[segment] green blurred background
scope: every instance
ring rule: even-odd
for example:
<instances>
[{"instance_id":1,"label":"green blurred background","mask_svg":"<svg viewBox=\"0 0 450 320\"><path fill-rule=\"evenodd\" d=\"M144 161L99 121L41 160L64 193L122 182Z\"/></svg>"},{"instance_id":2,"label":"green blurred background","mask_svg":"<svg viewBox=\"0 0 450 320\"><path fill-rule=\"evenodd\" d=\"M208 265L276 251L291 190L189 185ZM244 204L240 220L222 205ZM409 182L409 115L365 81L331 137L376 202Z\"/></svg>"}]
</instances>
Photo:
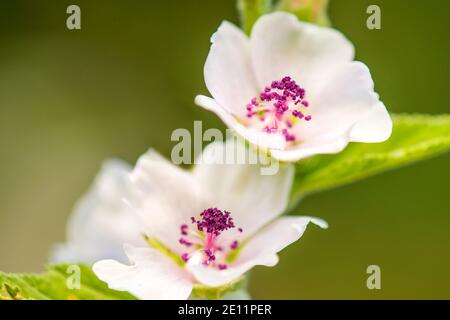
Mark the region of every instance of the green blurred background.
<instances>
[{"instance_id":1,"label":"green blurred background","mask_svg":"<svg viewBox=\"0 0 450 320\"><path fill-rule=\"evenodd\" d=\"M209 38L223 19L238 22L233 0L91 1L1 1L0 13L0 270L14 272L42 271L51 244L65 239L65 223L75 201L88 187L104 158L119 157L134 163L140 154L152 146L168 157L174 144L170 142L171 131L181 127L192 129L194 120L204 120L204 127L224 128L218 118L193 105L194 94L205 93L202 70L209 47ZM297 212L326 218L331 227L326 231L310 228L302 240L282 252L281 261L276 268L257 267L250 278L253 298L361 298L365 299L418 298L450 298L450 155L445 156L308 198L299 205ZM390 0L383 1L331 0L330 13L334 26L344 32L356 45L358 58L370 66L379 93L391 112L419 112L436 114L450 112L448 19L450 14L450 2L446 0L422 1ZM82 11L82 31L68 31L65 25L67 5L79 4ZM368 4L378 4L382 10L382 31L370 31L365 27ZM380 265L382 273L382 290L369 291L366 287L366 267L372 264Z\"/></svg>"}]
</instances>

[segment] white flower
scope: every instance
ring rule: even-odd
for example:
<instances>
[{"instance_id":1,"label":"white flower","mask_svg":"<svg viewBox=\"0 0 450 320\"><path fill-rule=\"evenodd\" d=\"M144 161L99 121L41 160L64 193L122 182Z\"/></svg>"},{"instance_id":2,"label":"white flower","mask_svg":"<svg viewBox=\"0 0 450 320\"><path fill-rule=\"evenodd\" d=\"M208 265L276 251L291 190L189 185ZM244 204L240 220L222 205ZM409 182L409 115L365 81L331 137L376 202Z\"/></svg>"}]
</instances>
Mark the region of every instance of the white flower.
<instances>
[{"instance_id":1,"label":"white flower","mask_svg":"<svg viewBox=\"0 0 450 320\"><path fill-rule=\"evenodd\" d=\"M342 151L349 142L363 142L372 143L385 141L391 134L392 122L384 105L374 91L374 84L368 69L363 63L354 61L354 49L351 43L339 32L333 29L320 27L299 21L294 15L279 12L264 16L257 21L249 38L237 27L224 21L212 38L212 45L204 69L205 83L214 99L203 96L196 96L196 104L216 113L227 125L252 143L269 149L273 157L283 161L294 161L317 154L336 153Z\"/></svg>"},{"instance_id":2,"label":"white flower","mask_svg":"<svg viewBox=\"0 0 450 320\"><path fill-rule=\"evenodd\" d=\"M190 296L194 287L217 287L240 281L245 273L256 265L274 266L278 261L277 252L300 238L310 221L325 228L327 223L319 219L298 216L280 217L287 205L289 192L293 178L293 167L288 165L281 168L276 176L262 176L257 165L230 165L210 164L212 159L218 159L223 153L225 148L234 147L233 143L214 143L207 147L199 163L190 171L185 171L159 156L156 152L150 151L140 158L130 177L125 199L131 209L139 218L148 242L148 246L123 245L131 265L126 265L112 259L99 261L93 265L94 272L113 289L129 292L142 299L185 299Z\"/></svg>"},{"instance_id":3,"label":"white flower","mask_svg":"<svg viewBox=\"0 0 450 320\"><path fill-rule=\"evenodd\" d=\"M77 204L69 219L67 226L67 243L57 245L50 257L51 262L75 262L92 263L101 259L110 258L127 261L122 249L124 242L136 245L146 245L140 234L142 231L136 218L125 204L123 200L128 189L128 181L132 168L127 164L118 160L110 160L105 163L90 190Z\"/></svg>"}]
</instances>

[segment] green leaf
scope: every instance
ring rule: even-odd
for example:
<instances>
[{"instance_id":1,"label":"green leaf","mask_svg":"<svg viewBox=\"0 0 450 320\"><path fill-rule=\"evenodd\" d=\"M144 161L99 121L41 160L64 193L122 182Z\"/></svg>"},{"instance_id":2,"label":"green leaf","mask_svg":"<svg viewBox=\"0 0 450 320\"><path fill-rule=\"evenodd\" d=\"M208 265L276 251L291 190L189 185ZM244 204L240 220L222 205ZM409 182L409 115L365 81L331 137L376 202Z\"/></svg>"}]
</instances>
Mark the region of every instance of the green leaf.
<instances>
[{"instance_id":1,"label":"green leaf","mask_svg":"<svg viewBox=\"0 0 450 320\"><path fill-rule=\"evenodd\" d=\"M240 14L242 28L247 34L251 34L250 33L254 24L258 19L261 16L271 11L272 4L272 0L238 0L237 2L238 10Z\"/></svg>"},{"instance_id":2,"label":"green leaf","mask_svg":"<svg viewBox=\"0 0 450 320\"><path fill-rule=\"evenodd\" d=\"M98 279L92 271L90 266L84 265L78 265L62 264L49 266L46 273L42 274L10 274L0 272L0 300L23 300L27 299L52 300L124 300L136 299L128 293L116 291L109 289L106 284ZM79 288L70 289L71 280L79 274L80 284Z\"/></svg>"},{"instance_id":3,"label":"green leaf","mask_svg":"<svg viewBox=\"0 0 450 320\"><path fill-rule=\"evenodd\" d=\"M389 140L383 143L374 144L352 143L342 152L334 155L320 155L297 163L295 178L291 194L291 207L297 203L302 197L308 194L336 187L360 180L375 174L406 165L446 152L450 149L450 115L393 115L393 133Z\"/></svg>"},{"instance_id":4,"label":"green leaf","mask_svg":"<svg viewBox=\"0 0 450 320\"><path fill-rule=\"evenodd\" d=\"M289 12L295 14L300 20L317 24L323 26L330 26L331 24L327 12L329 0L280 0L276 8L276 10Z\"/></svg>"}]
</instances>

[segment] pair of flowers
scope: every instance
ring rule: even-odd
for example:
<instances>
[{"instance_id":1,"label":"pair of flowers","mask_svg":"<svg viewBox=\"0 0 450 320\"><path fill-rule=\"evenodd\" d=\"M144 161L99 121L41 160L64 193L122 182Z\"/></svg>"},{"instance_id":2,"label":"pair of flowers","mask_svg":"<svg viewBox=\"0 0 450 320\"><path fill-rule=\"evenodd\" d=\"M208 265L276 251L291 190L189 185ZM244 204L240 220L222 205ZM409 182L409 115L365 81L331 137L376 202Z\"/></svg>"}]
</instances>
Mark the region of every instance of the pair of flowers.
<instances>
[{"instance_id":1,"label":"pair of flowers","mask_svg":"<svg viewBox=\"0 0 450 320\"><path fill-rule=\"evenodd\" d=\"M198 288L217 288L240 282L248 270L257 265L274 266L278 261L277 252L301 237L310 221L324 228L327 224L319 219L307 217L279 217L286 209L294 172L293 165L283 164L276 176L262 176L257 165L220 165L220 159L215 159L231 148L238 147L240 152L252 152L243 145L216 142L208 146L196 166L190 171L185 171L173 165L152 150L140 158L134 169L121 162L115 161L106 163L93 188L77 206L69 224L67 243L57 247L53 260L94 262L93 271L113 289L127 291L142 299L186 299ZM373 89L373 82L367 67L358 62L353 62L354 50L350 42L337 31L300 22L291 14L275 13L264 16L257 21L249 39L231 23L224 22L212 38L212 46L205 65L205 82L214 99L198 95L196 103L216 113L226 124L251 143L267 150L272 157L284 161L296 161L316 154L340 152L350 142L381 142L390 136L392 125L389 115ZM128 259L132 265L122 264Z\"/></svg>"}]
</instances>

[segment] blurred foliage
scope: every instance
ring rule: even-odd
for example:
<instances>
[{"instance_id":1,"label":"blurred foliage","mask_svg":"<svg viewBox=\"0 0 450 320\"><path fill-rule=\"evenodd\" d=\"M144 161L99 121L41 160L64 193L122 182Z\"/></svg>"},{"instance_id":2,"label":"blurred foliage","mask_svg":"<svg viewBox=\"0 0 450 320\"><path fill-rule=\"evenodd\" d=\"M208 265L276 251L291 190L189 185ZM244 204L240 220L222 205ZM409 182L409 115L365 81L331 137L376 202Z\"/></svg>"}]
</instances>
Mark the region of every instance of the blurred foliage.
<instances>
[{"instance_id":1,"label":"blurred foliage","mask_svg":"<svg viewBox=\"0 0 450 320\"><path fill-rule=\"evenodd\" d=\"M133 300L137 298L125 292L121 292L108 289L107 285L96 277L90 266L61 264L62 265L50 265L45 274L8 274L0 272L0 300ZM69 288L68 284L71 284L71 277L79 277L79 288ZM80 269L71 269L76 266Z\"/></svg>"},{"instance_id":2,"label":"blurred foliage","mask_svg":"<svg viewBox=\"0 0 450 320\"><path fill-rule=\"evenodd\" d=\"M387 170L400 167L447 152L450 148L450 115L393 115L393 134L386 142L374 144L351 143L344 151L333 155L320 155L296 163L296 171L294 184L292 188L291 202L297 204L305 195L347 184Z\"/></svg>"},{"instance_id":3,"label":"blurred foliage","mask_svg":"<svg viewBox=\"0 0 450 320\"><path fill-rule=\"evenodd\" d=\"M68 31L65 25L66 7L73 2L46 0L17 0L0 2L0 178L0 270L19 272L42 271L51 244L64 239L66 220L76 199L86 190L104 158L119 157L132 162L151 146L167 156L175 143L170 141L171 132L177 128L193 129L193 120L203 120L203 128L224 128L218 118L193 105L194 94L207 92L203 84L202 68L209 49L209 38L224 18L238 24L238 16L234 1L224 0L109 1L105 0L78 0L82 13L82 31ZM314 195L301 202L295 213L314 215L326 219L331 227L326 232L312 227L300 241L283 251L277 268L257 268L251 275L250 284L253 298L450 298L450 241L449 154L435 159L334 190ZM450 101L447 88L450 79L447 61L450 51L447 16L450 11L450 1L440 0L427 2L396 0L331 0L329 6L332 23L355 43L358 58L370 67L379 93L391 112L449 113ZM366 29L366 7L377 3L382 9L382 31ZM366 267L372 264L380 265L382 273L382 290L369 291L366 286Z\"/></svg>"},{"instance_id":4,"label":"blurred foliage","mask_svg":"<svg viewBox=\"0 0 450 320\"><path fill-rule=\"evenodd\" d=\"M315 23L322 26L330 26L330 21L328 15L328 8L329 0L280 0L277 4L276 9L278 10L290 12L296 15L300 20Z\"/></svg>"},{"instance_id":5,"label":"blurred foliage","mask_svg":"<svg viewBox=\"0 0 450 320\"><path fill-rule=\"evenodd\" d=\"M237 0L237 8L239 12L240 16L241 26L244 31L249 35L254 24L258 19L261 16L265 14L270 12L272 8L272 0Z\"/></svg>"}]
</instances>

